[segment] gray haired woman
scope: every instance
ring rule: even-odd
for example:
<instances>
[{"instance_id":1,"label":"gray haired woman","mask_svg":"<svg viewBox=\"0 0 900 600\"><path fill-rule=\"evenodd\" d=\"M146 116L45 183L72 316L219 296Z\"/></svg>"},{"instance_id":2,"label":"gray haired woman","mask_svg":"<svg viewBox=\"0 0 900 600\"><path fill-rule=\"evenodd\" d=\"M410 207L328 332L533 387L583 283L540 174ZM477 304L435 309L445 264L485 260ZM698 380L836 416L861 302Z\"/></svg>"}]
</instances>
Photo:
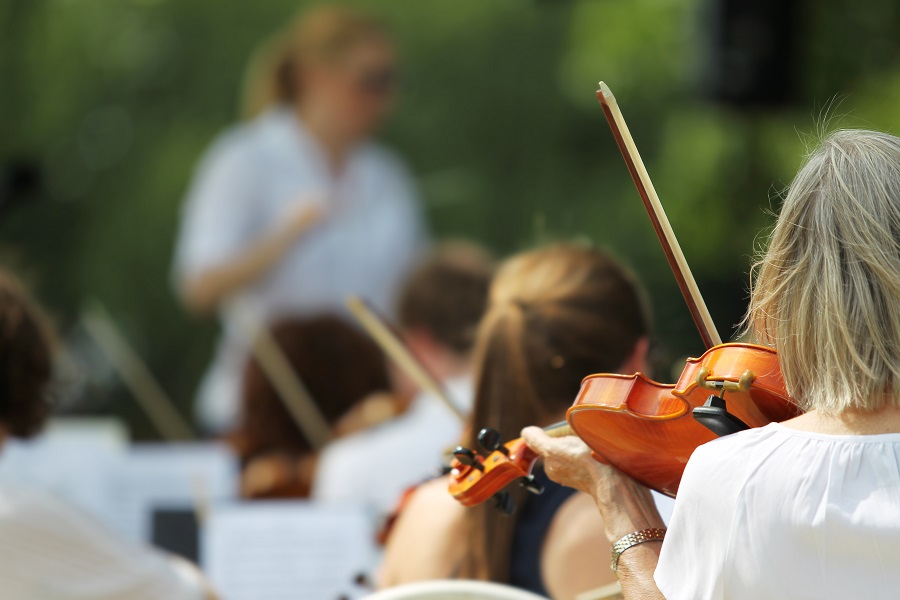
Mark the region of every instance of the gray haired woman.
<instances>
[{"instance_id":1,"label":"gray haired woman","mask_svg":"<svg viewBox=\"0 0 900 600\"><path fill-rule=\"evenodd\" d=\"M682 480L669 529L661 545L663 525L647 490L612 468L592 460L586 446L576 438L551 439L533 427L522 432L530 446L545 457L549 477L592 494L602 515L624 597L646 599L897 598L900 587L900 264L900 139L885 133L847 129L830 135L810 157L793 181L764 257L758 262L746 322L749 332L778 350L787 391L804 412L792 420L721 438L698 448L691 457Z\"/></svg>"}]
</instances>

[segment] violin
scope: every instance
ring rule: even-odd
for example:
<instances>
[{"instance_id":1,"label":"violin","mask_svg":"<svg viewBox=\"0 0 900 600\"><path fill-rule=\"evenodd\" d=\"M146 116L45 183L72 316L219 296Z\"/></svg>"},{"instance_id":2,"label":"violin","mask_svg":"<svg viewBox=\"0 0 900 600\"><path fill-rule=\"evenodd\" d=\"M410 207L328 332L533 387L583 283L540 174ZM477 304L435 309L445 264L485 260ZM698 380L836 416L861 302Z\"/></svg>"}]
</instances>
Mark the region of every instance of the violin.
<instances>
[{"instance_id":1,"label":"violin","mask_svg":"<svg viewBox=\"0 0 900 600\"><path fill-rule=\"evenodd\" d=\"M566 413L571 429L591 448L596 459L616 467L643 485L674 498L684 469L693 450L718 436L787 419L796 415L795 406L787 399L775 349L751 344L728 343L715 346L698 358L689 359L677 383L665 385L651 380L640 373L632 375L591 375L585 379L575 403ZM704 422L711 415L712 421Z\"/></svg>"},{"instance_id":2,"label":"violin","mask_svg":"<svg viewBox=\"0 0 900 600\"><path fill-rule=\"evenodd\" d=\"M674 498L690 454L700 445L724 435L793 418L797 413L796 404L787 396L776 351L768 347L743 343L722 343L621 113L609 88L601 81L597 96L693 319L707 350L698 358L689 358L676 384L661 384L641 374L594 374L585 378L573 406L567 411L566 421L544 429L550 436L577 435L589 446L595 459L611 465L649 488ZM455 449L449 486L450 493L465 506L472 506L493 498L501 510L510 512L509 497L502 489L517 479L530 493L541 493L530 473L538 457L521 438L501 444L495 431L484 428L477 437L483 453L460 447Z\"/></svg>"}]
</instances>

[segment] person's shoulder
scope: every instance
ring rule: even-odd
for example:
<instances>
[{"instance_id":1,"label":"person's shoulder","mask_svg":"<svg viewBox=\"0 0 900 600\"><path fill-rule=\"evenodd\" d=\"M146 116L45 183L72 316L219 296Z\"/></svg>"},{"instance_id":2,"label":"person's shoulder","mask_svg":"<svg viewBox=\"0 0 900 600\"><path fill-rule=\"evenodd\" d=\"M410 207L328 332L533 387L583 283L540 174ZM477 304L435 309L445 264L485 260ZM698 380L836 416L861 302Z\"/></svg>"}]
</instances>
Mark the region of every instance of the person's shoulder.
<instances>
[{"instance_id":1,"label":"person's shoulder","mask_svg":"<svg viewBox=\"0 0 900 600\"><path fill-rule=\"evenodd\" d=\"M435 514L441 514L449 517L448 520L452 520L453 515L461 515L465 509L451 495L448 490L448 480L444 477L438 477L419 485L411 495L403 511L404 515L411 519L433 519Z\"/></svg>"},{"instance_id":2,"label":"person's shoulder","mask_svg":"<svg viewBox=\"0 0 900 600\"><path fill-rule=\"evenodd\" d=\"M285 118L277 109L271 109L252 119L240 121L230 125L218 133L208 148L206 155L207 161L217 160L221 161L236 160L244 161L253 160L255 156L262 158L273 144L273 139L286 129Z\"/></svg>"},{"instance_id":3,"label":"person's shoulder","mask_svg":"<svg viewBox=\"0 0 900 600\"><path fill-rule=\"evenodd\" d=\"M547 538L548 543L555 541L558 544L571 545L588 539L592 544L602 548L606 540L604 534L603 522L593 498L585 493L578 492L573 494L562 503L554 516Z\"/></svg>"},{"instance_id":4,"label":"person's shoulder","mask_svg":"<svg viewBox=\"0 0 900 600\"><path fill-rule=\"evenodd\" d=\"M578 492L570 496L558 509L545 536L541 553L541 565L542 577L551 597L571 597L583 590L599 588L615 582L615 576L611 571L594 569L598 560L607 555L609 548L603 521L591 496Z\"/></svg>"},{"instance_id":5,"label":"person's shoulder","mask_svg":"<svg viewBox=\"0 0 900 600\"><path fill-rule=\"evenodd\" d=\"M428 579L443 579L453 575L454 565L458 565L466 546L457 542L464 524L465 510L447 491L447 479L438 478L419 485L409 496L398 516L386 544L381 576L383 586L391 586Z\"/></svg>"},{"instance_id":6,"label":"person's shoulder","mask_svg":"<svg viewBox=\"0 0 900 600\"><path fill-rule=\"evenodd\" d=\"M704 494L710 494L711 490L708 481L716 481L716 495L729 496L737 493L760 469L775 446L781 443L778 429L770 425L751 429L721 437L701 445L691 454L679 487L679 497L691 495L696 490L702 490Z\"/></svg>"},{"instance_id":7,"label":"person's shoulder","mask_svg":"<svg viewBox=\"0 0 900 600\"><path fill-rule=\"evenodd\" d=\"M780 430L772 424L765 427L753 428L718 438L699 446L690 457L691 462L697 462L721 464L723 461L728 462L731 458L737 462L743 462L744 453L751 451L778 438Z\"/></svg>"},{"instance_id":8,"label":"person's shoulder","mask_svg":"<svg viewBox=\"0 0 900 600\"><path fill-rule=\"evenodd\" d=\"M254 147L252 130L244 123L230 126L218 133L205 151L199 163L201 172L231 172L244 166L254 156Z\"/></svg>"},{"instance_id":9,"label":"person's shoulder","mask_svg":"<svg viewBox=\"0 0 900 600\"><path fill-rule=\"evenodd\" d=\"M2 484L0 488L0 529L19 528L24 527L29 528L36 525L53 528L57 526L62 522L78 520L78 512L46 492L7 484Z\"/></svg>"},{"instance_id":10,"label":"person's shoulder","mask_svg":"<svg viewBox=\"0 0 900 600\"><path fill-rule=\"evenodd\" d=\"M317 486L331 487L338 481L352 480L366 475L381 464L386 451L384 446L390 446L392 442L391 430L387 426L392 424L389 422L376 427L346 435L331 442L322 450L318 462L316 477Z\"/></svg>"}]
</instances>

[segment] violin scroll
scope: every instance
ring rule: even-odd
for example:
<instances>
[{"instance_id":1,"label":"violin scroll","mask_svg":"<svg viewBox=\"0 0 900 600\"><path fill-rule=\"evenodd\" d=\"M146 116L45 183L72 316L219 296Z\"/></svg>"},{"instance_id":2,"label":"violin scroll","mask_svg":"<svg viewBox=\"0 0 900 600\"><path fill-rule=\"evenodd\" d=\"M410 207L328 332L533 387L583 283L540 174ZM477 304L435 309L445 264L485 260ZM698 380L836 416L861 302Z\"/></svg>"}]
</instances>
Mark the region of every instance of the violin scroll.
<instances>
[{"instance_id":1,"label":"violin scroll","mask_svg":"<svg viewBox=\"0 0 900 600\"><path fill-rule=\"evenodd\" d=\"M519 438L501 445L499 432L486 428L480 431L477 440L487 454L483 455L462 446L457 447L453 453L455 458L451 465L449 491L463 506L474 506L493 498L498 510L509 515L515 508L513 500L503 489L510 484L518 480L525 489L534 494L543 493L543 487L535 481L531 473L538 456Z\"/></svg>"}]
</instances>

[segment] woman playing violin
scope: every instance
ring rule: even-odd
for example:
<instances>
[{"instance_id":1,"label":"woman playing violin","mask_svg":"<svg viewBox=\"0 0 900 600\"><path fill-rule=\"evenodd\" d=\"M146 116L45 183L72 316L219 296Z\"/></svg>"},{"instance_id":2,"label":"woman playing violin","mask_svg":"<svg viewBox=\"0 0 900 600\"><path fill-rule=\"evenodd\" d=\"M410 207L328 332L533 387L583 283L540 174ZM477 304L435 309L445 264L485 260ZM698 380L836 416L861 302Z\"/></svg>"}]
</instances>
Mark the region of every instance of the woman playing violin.
<instances>
[{"instance_id":1,"label":"woman playing violin","mask_svg":"<svg viewBox=\"0 0 900 600\"><path fill-rule=\"evenodd\" d=\"M522 431L528 445L545 457L547 474L553 479L592 495L602 516L608 542L613 545L612 561L626 598L707 599L828 598L896 598L900 580L900 374L900 138L878 132L851 130L835 132L811 155L791 185L766 252L755 273L746 324L751 333L778 350L786 389L805 413L793 419L724 437L699 447L691 457L681 481L671 525L662 542L662 523L647 490L617 471L592 459L588 448L576 437L553 439L534 427Z\"/></svg>"},{"instance_id":2,"label":"woman playing violin","mask_svg":"<svg viewBox=\"0 0 900 600\"><path fill-rule=\"evenodd\" d=\"M490 288L487 311L479 326L474 353L476 377L473 423L495 427L503 440L516 435L527 424L546 425L561 420L585 373L611 369L642 370L647 350L648 318L636 282L617 264L602 252L573 246L554 246L513 257L500 268ZM546 488L543 494L531 497L514 485L518 510L513 516L502 515L488 504L465 509L448 496L444 477L419 488L403 512L388 543L382 584L391 585L432 578L463 577L506 583L556 598L574 598L578 593L613 582L612 574L595 569L596 555L604 547L604 530L590 497L548 482L541 472L536 473ZM479 447L474 440L469 440L471 449Z\"/></svg>"}]
</instances>

